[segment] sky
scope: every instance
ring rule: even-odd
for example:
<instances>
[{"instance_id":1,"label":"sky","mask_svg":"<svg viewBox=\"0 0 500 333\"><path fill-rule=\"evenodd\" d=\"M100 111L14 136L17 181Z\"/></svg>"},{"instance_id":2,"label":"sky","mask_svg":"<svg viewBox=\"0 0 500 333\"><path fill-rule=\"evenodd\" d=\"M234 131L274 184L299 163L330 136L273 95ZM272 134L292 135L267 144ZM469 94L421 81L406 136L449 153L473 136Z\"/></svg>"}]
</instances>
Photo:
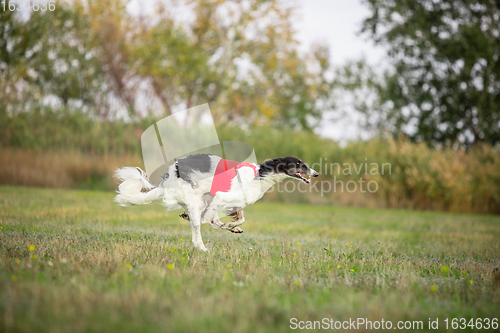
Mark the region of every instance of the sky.
<instances>
[{"instance_id":1,"label":"sky","mask_svg":"<svg viewBox=\"0 0 500 333\"><path fill-rule=\"evenodd\" d=\"M320 42L329 44L332 56L332 60L334 64L341 64L351 60L356 60L364 56L370 64L376 64L384 57L384 51L381 47L377 47L365 36L359 36L358 32L361 30L362 21L370 15L366 5L363 5L360 0L300 0L297 2L299 10L298 12L300 20L296 23L299 41L306 46L314 42Z\"/></svg>"},{"instance_id":2,"label":"sky","mask_svg":"<svg viewBox=\"0 0 500 333\"><path fill-rule=\"evenodd\" d=\"M307 48L312 43L317 42L326 43L330 48L332 65L340 66L349 61L353 61L363 58L371 65L378 67L383 64L385 51L382 47L374 45L367 37L359 34L364 19L369 16L368 7L359 0L298 0L300 20L296 23L299 41ZM331 138L342 143L359 138L368 138L369 134L365 132L357 126L358 118L355 112L347 110L348 118L340 120L329 120L334 114L330 112L326 112L317 131L320 135Z\"/></svg>"}]
</instances>

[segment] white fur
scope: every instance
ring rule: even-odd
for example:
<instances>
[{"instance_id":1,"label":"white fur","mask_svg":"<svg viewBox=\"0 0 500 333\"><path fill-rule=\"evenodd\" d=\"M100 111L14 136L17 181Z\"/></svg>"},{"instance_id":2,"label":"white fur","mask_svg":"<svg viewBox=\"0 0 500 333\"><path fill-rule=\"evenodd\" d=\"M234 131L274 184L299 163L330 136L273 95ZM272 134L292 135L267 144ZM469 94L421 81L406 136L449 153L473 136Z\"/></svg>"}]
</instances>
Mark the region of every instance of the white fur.
<instances>
[{"instance_id":1,"label":"white fur","mask_svg":"<svg viewBox=\"0 0 500 333\"><path fill-rule=\"evenodd\" d=\"M121 181L115 201L122 206L141 205L145 205L150 204L160 199L164 194L162 189L155 188L149 181L145 173L139 168L129 167L125 167L116 171L115 176ZM147 192L143 192L143 190L148 190Z\"/></svg>"},{"instance_id":2,"label":"white fur","mask_svg":"<svg viewBox=\"0 0 500 333\"><path fill-rule=\"evenodd\" d=\"M221 157L211 156L211 170L205 174L194 171L189 177L197 183L194 187L182 179L176 177L176 164L171 165L168 172L171 176L157 187L150 183L145 172L139 168L127 167L116 170L116 176L121 182L118 189L115 201L122 206L141 205L151 204L156 201L162 199L164 205L169 210L184 208L188 214L192 233L192 239L194 246L202 250L207 251L201 238L200 225L209 222L212 227L219 228L234 227L244 222L243 214L233 223L223 223L219 221L217 214L218 210L233 212L236 209L241 209L254 203L262 197L267 190L277 182L289 177L284 174L271 174L263 178L255 177L254 169L250 167L242 167L237 170L238 174L232 181L231 190L227 192L217 192L209 206L203 201L203 195L210 191L215 170ZM253 164L258 172L260 166Z\"/></svg>"},{"instance_id":3,"label":"white fur","mask_svg":"<svg viewBox=\"0 0 500 333\"><path fill-rule=\"evenodd\" d=\"M121 182L118 188L118 194L115 198L115 202L122 206L143 205L151 204L163 198L164 204L169 210L179 209L182 208L174 197L170 195L168 189L157 187L151 184L144 171L137 167L126 167L116 170L115 175Z\"/></svg>"}]
</instances>

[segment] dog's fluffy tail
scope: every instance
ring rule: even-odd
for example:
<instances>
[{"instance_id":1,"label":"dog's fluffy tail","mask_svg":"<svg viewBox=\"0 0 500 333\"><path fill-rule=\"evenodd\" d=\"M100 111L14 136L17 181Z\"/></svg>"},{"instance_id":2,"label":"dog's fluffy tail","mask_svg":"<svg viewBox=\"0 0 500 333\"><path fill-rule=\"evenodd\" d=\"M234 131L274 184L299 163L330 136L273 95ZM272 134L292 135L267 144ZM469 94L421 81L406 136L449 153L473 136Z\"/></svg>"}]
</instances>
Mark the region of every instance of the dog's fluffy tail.
<instances>
[{"instance_id":1,"label":"dog's fluffy tail","mask_svg":"<svg viewBox=\"0 0 500 333\"><path fill-rule=\"evenodd\" d=\"M139 168L133 167L126 167L116 170L115 175L120 181L119 187L117 192L118 194L115 198L115 202L122 206L143 205L151 204L156 201L162 198L165 192L163 188L159 188L150 183L145 172Z\"/></svg>"}]
</instances>

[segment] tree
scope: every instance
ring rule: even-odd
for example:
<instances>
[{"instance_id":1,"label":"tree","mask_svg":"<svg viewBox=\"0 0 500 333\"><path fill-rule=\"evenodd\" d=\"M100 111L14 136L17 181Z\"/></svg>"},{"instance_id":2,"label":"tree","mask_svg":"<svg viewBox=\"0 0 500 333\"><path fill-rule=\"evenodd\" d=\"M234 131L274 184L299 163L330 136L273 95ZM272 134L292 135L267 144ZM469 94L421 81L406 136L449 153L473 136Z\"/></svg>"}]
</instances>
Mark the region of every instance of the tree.
<instances>
[{"instance_id":1,"label":"tree","mask_svg":"<svg viewBox=\"0 0 500 333\"><path fill-rule=\"evenodd\" d=\"M431 144L443 143L447 144L458 142L467 145L483 141L493 144L500 142L500 2L496 0L366 0L372 15L363 22L363 31L373 37L375 41L389 47L389 55L393 60L394 70L385 74L384 84L378 86L379 102L387 120L392 122L394 132L403 131L414 141L425 141Z\"/></svg>"},{"instance_id":2,"label":"tree","mask_svg":"<svg viewBox=\"0 0 500 333\"><path fill-rule=\"evenodd\" d=\"M109 111L108 103L111 90L107 86L106 71L96 36L92 29L92 20L96 18L86 13L81 2L76 1L72 3L60 2L53 11L32 11L27 19L13 11L0 11L0 82L0 96L11 114L18 111L25 111L49 104L82 108L87 112L104 115Z\"/></svg>"},{"instance_id":3,"label":"tree","mask_svg":"<svg viewBox=\"0 0 500 333\"><path fill-rule=\"evenodd\" d=\"M321 117L322 111L331 108L328 50L325 46L316 46L309 52L299 52L292 23L295 9L280 0L240 1L218 0L180 0L158 1L156 11L145 16L129 14L124 0L70 0L59 2L55 11L33 12L25 19L5 11L0 14L0 69L2 94L10 98L9 106L18 105L17 110L25 111L35 104L56 99L60 105L87 110L104 119L112 120L121 117L138 117L152 111L158 116L170 114L174 111L209 102L216 120L244 123L270 123L278 127L311 130ZM179 9L192 19L184 21L178 20ZM15 88L24 88L24 94L8 94Z\"/></svg>"},{"instance_id":4,"label":"tree","mask_svg":"<svg viewBox=\"0 0 500 333\"><path fill-rule=\"evenodd\" d=\"M26 57L26 53L32 43L30 43L28 30L19 20L17 12L8 10L4 11L0 11L0 101L0 111L4 112L9 111L9 106L17 101L17 96L23 95L23 82L28 77L27 68L23 65L23 61Z\"/></svg>"},{"instance_id":5,"label":"tree","mask_svg":"<svg viewBox=\"0 0 500 333\"><path fill-rule=\"evenodd\" d=\"M150 17L141 19L135 35L131 38L134 70L151 85L154 92L169 113L176 106L189 107L197 104L209 102L217 119L228 121L242 119L247 123L272 122L275 126L311 130L321 117L322 111L331 108L331 83L327 78L330 65L328 58L328 49L323 46L317 46L308 54L300 54L292 23L294 8L285 6L280 0L254 1L250 2L219 0L190 0L183 2L183 11L191 12L194 18L188 23L176 20L175 1L159 7L154 21Z\"/></svg>"},{"instance_id":6,"label":"tree","mask_svg":"<svg viewBox=\"0 0 500 333\"><path fill-rule=\"evenodd\" d=\"M29 38L32 43L28 51L25 61L30 70L29 81L40 89L40 97L53 96L58 98L62 105L67 106L70 101L79 102L86 106L94 105L98 95L101 91L104 80L104 73L98 57L93 53L94 47L92 41L93 37L90 31L90 22L88 16L82 15L78 11L62 2L54 11L34 11L25 25L28 30Z\"/></svg>"}]
</instances>

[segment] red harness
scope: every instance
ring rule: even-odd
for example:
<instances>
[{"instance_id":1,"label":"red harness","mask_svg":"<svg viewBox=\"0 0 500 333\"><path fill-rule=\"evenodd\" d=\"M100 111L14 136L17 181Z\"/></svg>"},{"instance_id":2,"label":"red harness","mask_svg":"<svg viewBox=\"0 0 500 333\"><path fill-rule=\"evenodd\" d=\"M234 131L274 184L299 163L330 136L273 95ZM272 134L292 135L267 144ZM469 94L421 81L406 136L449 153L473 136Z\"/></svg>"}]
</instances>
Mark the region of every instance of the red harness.
<instances>
[{"instance_id":1,"label":"red harness","mask_svg":"<svg viewBox=\"0 0 500 333\"><path fill-rule=\"evenodd\" d=\"M218 191L225 192L230 191L231 187L231 182L237 175L237 169L244 167L251 167L254 171L254 176L257 177L257 168L253 164L246 162L239 163L231 160L221 159L218 164L214 175L210 192L212 196L215 196Z\"/></svg>"}]
</instances>

